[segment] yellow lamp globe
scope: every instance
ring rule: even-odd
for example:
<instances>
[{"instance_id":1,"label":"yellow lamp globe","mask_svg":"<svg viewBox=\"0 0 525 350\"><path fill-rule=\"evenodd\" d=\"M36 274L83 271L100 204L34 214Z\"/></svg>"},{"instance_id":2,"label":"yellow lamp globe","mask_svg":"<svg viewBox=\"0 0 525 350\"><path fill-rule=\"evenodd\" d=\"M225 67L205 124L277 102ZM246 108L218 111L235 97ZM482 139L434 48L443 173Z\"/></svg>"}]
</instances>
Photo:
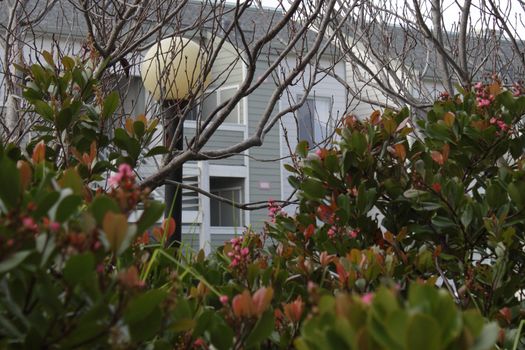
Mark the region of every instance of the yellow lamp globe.
<instances>
[{"instance_id":1,"label":"yellow lamp globe","mask_svg":"<svg viewBox=\"0 0 525 350\"><path fill-rule=\"evenodd\" d=\"M147 52L141 67L141 76L145 87L155 100L181 100L186 99L189 95L201 92L208 86L210 79L210 75L207 76L203 85L199 84L202 75L203 63L207 60L199 45L191 40L179 37L173 37L161 40L158 44L153 45Z\"/></svg>"}]
</instances>

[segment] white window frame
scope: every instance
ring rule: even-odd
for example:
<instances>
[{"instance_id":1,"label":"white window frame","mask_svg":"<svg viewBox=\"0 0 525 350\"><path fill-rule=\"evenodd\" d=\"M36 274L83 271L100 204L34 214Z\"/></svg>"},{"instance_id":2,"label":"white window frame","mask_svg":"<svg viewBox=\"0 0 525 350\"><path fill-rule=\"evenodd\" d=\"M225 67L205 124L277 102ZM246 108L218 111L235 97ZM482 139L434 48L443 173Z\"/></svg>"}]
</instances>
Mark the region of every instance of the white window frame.
<instances>
[{"instance_id":1,"label":"white window frame","mask_svg":"<svg viewBox=\"0 0 525 350\"><path fill-rule=\"evenodd\" d=\"M237 122L232 122L224 121L219 128L223 130L244 131L246 125L246 121L243 115L247 113L241 113L241 108L245 109L244 108L244 98L242 98L237 105L233 108L237 108ZM238 92L239 86L237 83L232 85L226 85L214 88L208 88L205 92L205 94L209 94L214 93L216 98L215 109L221 102L221 92L225 90L234 89ZM185 120L185 125L192 127L196 127L196 120ZM200 109L201 107L199 103L196 107Z\"/></svg>"},{"instance_id":2,"label":"white window frame","mask_svg":"<svg viewBox=\"0 0 525 350\"><path fill-rule=\"evenodd\" d=\"M240 192L240 196L239 196L241 200L246 200L246 193L247 181L246 176L238 176L243 174L235 173L230 170L224 171L213 171L216 170L227 170L223 169L229 166L216 166L210 165L209 170L210 174L214 174L209 176L208 181L211 185L211 177L233 178L242 179L243 184L244 188L240 186L234 186L225 188L220 190L233 190L238 189ZM245 213L241 209L233 208L240 211L239 218L243 221L237 226L214 226L211 222L211 202L210 204L210 228L212 229L212 233L218 233L223 231L231 233L232 232L239 228L241 228L247 224L246 222L247 220ZM239 166L234 166L230 168L244 168L245 172L247 172L245 167ZM210 193L213 193L211 186L209 189Z\"/></svg>"},{"instance_id":3,"label":"white window frame","mask_svg":"<svg viewBox=\"0 0 525 350\"><path fill-rule=\"evenodd\" d=\"M326 131L333 113L332 109L334 104L334 96L320 95L314 92L314 94L307 96L302 107L306 104L308 100L313 100L314 104L313 117L312 123L313 129L313 141L316 145L320 141L326 137L326 135L316 135L317 130L316 123L318 127L321 121L316 114L318 111L317 104L316 100L321 101L323 100L328 102L329 111L328 112L328 118L324 124L321 128L321 132ZM299 136L300 132L299 131L300 125L298 120L297 127L297 138L300 142ZM300 101L304 96L303 94L297 94L297 101ZM295 112L298 113L300 108ZM313 144L309 146L314 146Z\"/></svg>"}]
</instances>

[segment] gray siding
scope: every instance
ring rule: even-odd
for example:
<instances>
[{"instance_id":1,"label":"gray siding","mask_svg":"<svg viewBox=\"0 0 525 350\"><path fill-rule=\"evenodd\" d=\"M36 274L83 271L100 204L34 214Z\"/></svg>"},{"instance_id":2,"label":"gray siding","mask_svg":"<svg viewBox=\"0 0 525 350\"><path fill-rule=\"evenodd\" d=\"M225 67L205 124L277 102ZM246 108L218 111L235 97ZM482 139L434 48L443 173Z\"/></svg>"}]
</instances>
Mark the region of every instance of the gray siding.
<instances>
[{"instance_id":1,"label":"gray siding","mask_svg":"<svg viewBox=\"0 0 525 350\"><path fill-rule=\"evenodd\" d=\"M208 142L202 150L213 150L228 147L238 142L244 138L244 132L238 131L226 130L222 130L218 129ZM244 165L244 155L236 155L225 159L215 159L209 160L209 164L226 165ZM195 133L195 129L186 127L185 126L184 131L185 138L190 139Z\"/></svg>"},{"instance_id":2,"label":"gray siding","mask_svg":"<svg viewBox=\"0 0 525 350\"><path fill-rule=\"evenodd\" d=\"M216 59L213 65L211 75L212 73L212 79L218 81L211 85L230 85L237 84L242 81L243 77L242 68L242 62L238 59L238 55L234 48L224 45Z\"/></svg>"},{"instance_id":3,"label":"gray siding","mask_svg":"<svg viewBox=\"0 0 525 350\"><path fill-rule=\"evenodd\" d=\"M239 234L234 234L232 233L231 235L225 234L213 234L211 235L212 239L212 250L214 250L220 246L224 245L224 244L232 238L237 235L237 236L242 234L242 232L237 233Z\"/></svg>"},{"instance_id":4,"label":"gray siding","mask_svg":"<svg viewBox=\"0 0 525 350\"><path fill-rule=\"evenodd\" d=\"M278 124L266 135L262 146L249 149L249 153L252 158L249 159L250 202L267 201L271 199L278 200L281 196L280 161L268 162L257 161L256 159L277 159L280 154L280 146ZM276 87L269 82L263 84L252 94L248 98L249 131L249 135L252 135L256 129L260 117L263 113ZM250 219L252 227L258 232L262 229L263 223L268 217L267 209L264 209L250 212ZM267 183L270 185L270 189L260 189L260 182ZM274 113L279 109L277 103ZM266 63L260 62L261 66Z\"/></svg>"},{"instance_id":5,"label":"gray siding","mask_svg":"<svg viewBox=\"0 0 525 350\"><path fill-rule=\"evenodd\" d=\"M183 249L185 250L187 249L193 252L193 253L197 253L199 250L199 235L197 234L187 234L183 233L182 235Z\"/></svg>"}]
</instances>

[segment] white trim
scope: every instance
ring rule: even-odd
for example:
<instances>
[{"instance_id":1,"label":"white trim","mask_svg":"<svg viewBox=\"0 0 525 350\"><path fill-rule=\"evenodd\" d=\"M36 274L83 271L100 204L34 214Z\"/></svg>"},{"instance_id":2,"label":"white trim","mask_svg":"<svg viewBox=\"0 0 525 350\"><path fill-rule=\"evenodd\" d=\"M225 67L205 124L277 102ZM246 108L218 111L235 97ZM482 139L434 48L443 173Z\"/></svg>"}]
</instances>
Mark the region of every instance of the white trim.
<instances>
[{"instance_id":1,"label":"white trim","mask_svg":"<svg viewBox=\"0 0 525 350\"><path fill-rule=\"evenodd\" d=\"M244 202L249 204L250 200L250 173L249 168L250 164L249 153L249 148L244 151L245 156L244 159L244 164L247 169L244 184L245 189L244 192ZM249 130L248 96L244 96L242 100L243 105L244 133L244 140L248 139ZM242 60L241 66L242 68L242 76L243 82L246 78L247 74L247 64L248 60ZM246 226L250 228L251 221L251 217L250 212L251 211L247 210L243 212L245 213L244 221Z\"/></svg>"},{"instance_id":2,"label":"white trim","mask_svg":"<svg viewBox=\"0 0 525 350\"><path fill-rule=\"evenodd\" d=\"M211 233L210 226L211 228L210 219L211 214L210 205L210 198L202 194L199 194L199 202L201 206L200 211L202 216L201 225L201 230L199 236L199 248L204 250L206 255L211 252ZM205 191L209 193L209 165L207 161L199 161L198 165L201 172L200 181L200 188Z\"/></svg>"},{"instance_id":3,"label":"white trim","mask_svg":"<svg viewBox=\"0 0 525 350\"><path fill-rule=\"evenodd\" d=\"M223 123L219 126L218 130L229 131L235 131L244 132L246 128L245 127L245 126L241 124L229 123ZM197 127L196 122L197 121L191 120L185 120L184 125L184 127L191 128L195 129Z\"/></svg>"},{"instance_id":4,"label":"white trim","mask_svg":"<svg viewBox=\"0 0 525 350\"><path fill-rule=\"evenodd\" d=\"M235 166L223 165L209 164L209 172L210 176L215 177L229 177L242 178L246 178L248 171L247 167L243 166Z\"/></svg>"},{"instance_id":5,"label":"white trim","mask_svg":"<svg viewBox=\"0 0 525 350\"><path fill-rule=\"evenodd\" d=\"M231 85L224 85L220 86L215 89L216 93L216 106L218 106L221 102L221 91L231 89L236 89L238 92L240 84L233 84ZM237 107L237 123L230 123L226 122L227 124L238 125L243 125L244 123L245 122L241 122L241 106L238 102L234 108Z\"/></svg>"},{"instance_id":6,"label":"white trim","mask_svg":"<svg viewBox=\"0 0 525 350\"><path fill-rule=\"evenodd\" d=\"M199 224L201 221L201 219L199 211L194 210L188 211L190 210L183 210L182 213L182 223L185 224Z\"/></svg>"},{"instance_id":7,"label":"white trim","mask_svg":"<svg viewBox=\"0 0 525 350\"><path fill-rule=\"evenodd\" d=\"M243 227L239 226L239 227L219 226L211 226L211 235L220 235L218 234L225 235L239 235L243 233L244 229Z\"/></svg>"},{"instance_id":8,"label":"white trim","mask_svg":"<svg viewBox=\"0 0 525 350\"><path fill-rule=\"evenodd\" d=\"M280 162L280 196L281 200L285 200L284 195L284 170L285 172L284 166L285 162L283 148L283 140L284 136L283 131L283 125L280 121L278 124L279 132L279 154L281 159ZM279 112L283 111L282 110L282 99L283 98L279 99ZM285 117L284 115L283 118Z\"/></svg>"}]
</instances>

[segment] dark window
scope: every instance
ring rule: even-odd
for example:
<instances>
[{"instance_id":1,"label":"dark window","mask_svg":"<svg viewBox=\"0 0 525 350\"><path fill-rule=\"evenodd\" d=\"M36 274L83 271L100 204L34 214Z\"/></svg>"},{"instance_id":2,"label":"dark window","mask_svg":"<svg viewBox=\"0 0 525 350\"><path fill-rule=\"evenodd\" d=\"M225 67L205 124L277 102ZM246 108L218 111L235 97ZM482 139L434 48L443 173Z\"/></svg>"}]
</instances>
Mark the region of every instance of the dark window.
<instances>
[{"instance_id":1,"label":"dark window","mask_svg":"<svg viewBox=\"0 0 525 350\"><path fill-rule=\"evenodd\" d=\"M227 203L214 199L210 199L210 222L211 226L215 226L238 227L243 225L243 216L241 210ZM244 183L244 178L216 177L210 177L210 192L215 195L231 200L235 203L243 203Z\"/></svg>"}]
</instances>

